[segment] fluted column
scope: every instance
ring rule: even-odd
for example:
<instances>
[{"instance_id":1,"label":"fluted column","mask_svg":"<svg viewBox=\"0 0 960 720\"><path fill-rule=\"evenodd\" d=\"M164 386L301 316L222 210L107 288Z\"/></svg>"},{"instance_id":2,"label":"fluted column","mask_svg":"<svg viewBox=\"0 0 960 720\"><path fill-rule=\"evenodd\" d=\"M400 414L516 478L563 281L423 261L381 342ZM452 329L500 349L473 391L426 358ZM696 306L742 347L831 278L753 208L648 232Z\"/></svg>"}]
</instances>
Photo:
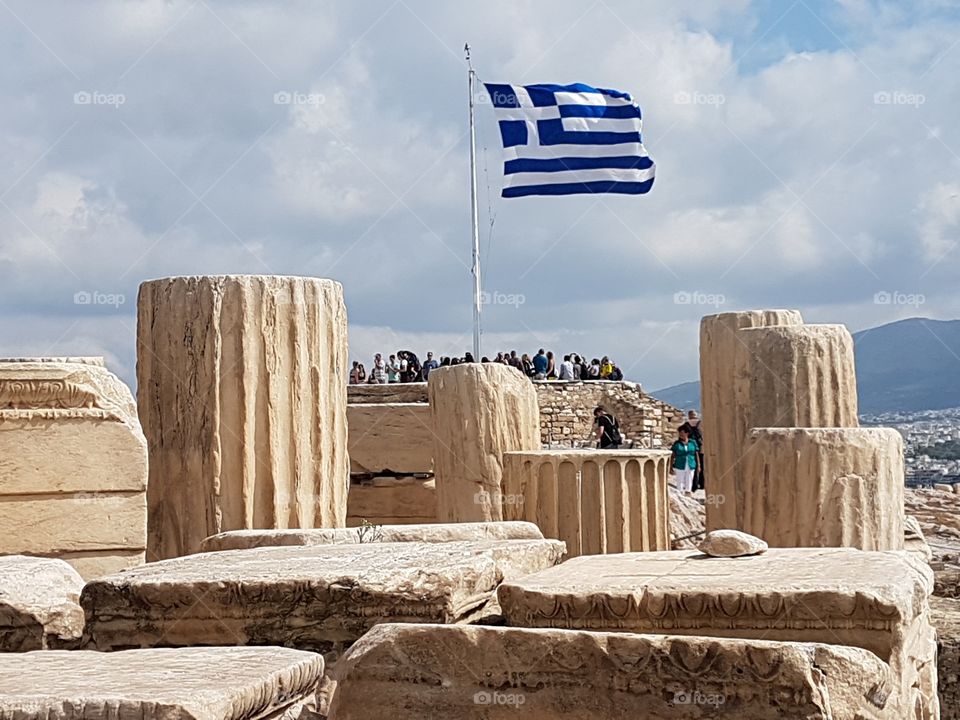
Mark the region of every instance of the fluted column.
<instances>
[{"instance_id":1,"label":"fluted column","mask_svg":"<svg viewBox=\"0 0 960 720\"><path fill-rule=\"evenodd\" d=\"M272 276L203 276L166 278L141 284L138 302L138 394L140 415L149 444L150 461L148 551L155 559L197 552L204 537L233 529L344 526L349 477L346 424L347 320L340 283L326 279Z\"/></svg>"},{"instance_id":2,"label":"fluted column","mask_svg":"<svg viewBox=\"0 0 960 720\"><path fill-rule=\"evenodd\" d=\"M739 466L748 427L745 421L743 408L739 406L734 388L734 380L736 373L736 353L740 342L737 338L737 332L744 328L778 325L799 325L803 320L796 310L757 310L724 313L702 317L700 328L701 407L705 438L704 444L706 492L716 500L707 506L706 519L707 530L735 527L734 504L721 501L727 497L734 498Z\"/></svg>"},{"instance_id":3,"label":"fluted column","mask_svg":"<svg viewBox=\"0 0 960 720\"><path fill-rule=\"evenodd\" d=\"M570 556L670 549L669 500L667 486L669 452L657 450L584 450L544 450L531 452L509 452L504 454L503 492L505 499L505 519L524 520L537 524L545 536L565 541Z\"/></svg>"},{"instance_id":4,"label":"fluted column","mask_svg":"<svg viewBox=\"0 0 960 720\"><path fill-rule=\"evenodd\" d=\"M436 369L430 373L428 388L434 438L434 467L437 496L438 522L449 522L503 520L502 459L505 452L517 450L534 450L540 447L539 409L535 390L528 378L514 368L505 365L471 363Z\"/></svg>"}]
</instances>

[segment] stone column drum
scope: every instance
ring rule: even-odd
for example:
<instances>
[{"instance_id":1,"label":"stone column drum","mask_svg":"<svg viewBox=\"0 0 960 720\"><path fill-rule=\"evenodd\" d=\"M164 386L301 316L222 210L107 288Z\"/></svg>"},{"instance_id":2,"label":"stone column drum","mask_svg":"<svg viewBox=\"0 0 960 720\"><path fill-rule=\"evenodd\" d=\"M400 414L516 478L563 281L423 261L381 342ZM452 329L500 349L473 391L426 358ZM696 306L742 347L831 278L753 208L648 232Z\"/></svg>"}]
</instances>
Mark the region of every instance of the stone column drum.
<instances>
[{"instance_id":1,"label":"stone column drum","mask_svg":"<svg viewBox=\"0 0 960 720\"><path fill-rule=\"evenodd\" d=\"M734 361L736 368L734 380L736 431L741 440L739 462L735 471L733 492L725 492L721 502L708 503L708 519L715 508L721 510L728 527L742 529L743 517L737 513L750 502L744 498L743 474L747 461L746 453L749 431L756 427L858 427L856 379L852 336L843 325L786 325L743 329L737 332Z\"/></svg>"},{"instance_id":2,"label":"stone column drum","mask_svg":"<svg viewBox=\"0 0 960 720\"><path fill-rule=\"evenodd\" d=\"M503 453L510 451L540 449L539 409L535 389L529 379L515 369L506 365L470 363L433 370L430 374L428 389L434 436L434 468L437 494L438 522L453 522L503 520L502 493L501 489Z\"/></svg>"},{"instance_id":3,"label":"stone column drum","mask_svg":"<svg viewBox=\"0 0 960 720\"><path fill-rule=\"evenodd\" d=\"M505 518L512 520L524 520L535 523L547 537L565 541L570 556L670 549L669 502L667 480L670 452L661 450L543 450L531 452L509 452L504 454L503 486Z\"/></svg>"},{"instance_id":4,"label":"stone column drum","mask_svg":"<svg viewBox=\"0 0 960 720\"><path fill-rule=\"evenodd\" d=\"M902 550L904 546L904 474L902 437L896 430L883 428L757 428L750 433L743 476L743 507L739 509L742 530L762 538L772 547L852 547L864 550Z\"/></svg>"},{"instance_id":5,"label":"stone column drum","mask_svg":"<svg viewBox=\"0 0 960 720\"><path fill-rule=\"evenodd\" d=\"M249 528L300 528L344 526L349 482L346 417L347 321L340 283L325 279L272 276L203 276L166 278L142 283L138 300L137 376L140 417L148 440L150 461L148 553L153 560L198 552L203 538L222 531Z\"/></svg>"},{"instance_id":6,"label":"stone column drum","mask_svg":"<svg viewBox=\"0 0 960 720\"><path fill-rule=\"evenodd\" d=\"M733 497L736 484L737 468L748 428L742 421L742 410L737 408L734 390L735 356L738 343L736 332L744 328L777 325L798 325L803 322L798 310L757 310L724 313L702 317L700 328L700 365L702 418L705 432L704 459L706 492L716 497ZM715 503L707 507L706 524L708 530L736 526L733 504Z\"/></svg>"},{"instance_id":7,"label":"stone column drum","mask_svg":"<svg viewBox=\"0 0 960 720\"><path fill-rule=\"evenodd\" d=\"M858 427L858 401L852 336L844 325L798 325L744 329L738 333L737 367L735 389L748 428L761 427Z\"/></svg>"}]
</instances>

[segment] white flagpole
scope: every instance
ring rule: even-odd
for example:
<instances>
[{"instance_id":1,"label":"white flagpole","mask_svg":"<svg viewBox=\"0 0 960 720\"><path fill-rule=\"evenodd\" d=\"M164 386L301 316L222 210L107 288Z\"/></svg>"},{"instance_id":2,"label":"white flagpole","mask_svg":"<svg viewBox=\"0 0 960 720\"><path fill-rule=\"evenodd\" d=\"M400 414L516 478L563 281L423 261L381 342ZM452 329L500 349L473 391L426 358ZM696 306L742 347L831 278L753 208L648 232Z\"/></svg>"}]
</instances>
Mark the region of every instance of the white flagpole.
<instances>
[{"instance_id":1,"label":"white flagpole","mask_svg":"<svg viewBox=\"0 0 960 720\"><path fill-rule=\"evenodd\" d=\"M474 118L475 73L471 64L469 44L465 44L464 49L468 66L469 105L470 159L472 227L472 272L474 279L473 336L473 357L476 362L480 362L480 327L482 294L479 241L476 160L476 148Z\"/></svg>"}]
</instances>

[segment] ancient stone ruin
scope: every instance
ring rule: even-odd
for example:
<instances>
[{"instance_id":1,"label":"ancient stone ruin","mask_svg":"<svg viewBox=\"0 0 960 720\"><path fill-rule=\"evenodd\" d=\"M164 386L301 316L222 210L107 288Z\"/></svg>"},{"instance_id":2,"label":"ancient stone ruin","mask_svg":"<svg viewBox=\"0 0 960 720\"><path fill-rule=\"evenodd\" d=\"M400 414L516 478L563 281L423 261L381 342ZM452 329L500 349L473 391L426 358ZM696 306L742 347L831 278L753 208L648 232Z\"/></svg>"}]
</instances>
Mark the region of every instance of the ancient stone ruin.
<instances>
[{"instance_id":1,"label":"ancient stone ruin","mask_svg":"<svg viewBox=\"0 0 960 720\"><path fill-rule=\"evenodd\" d=\"M147 448L130 390L96 358L31 358L0 360L0 553L60 558L68 562L83 576L90 578L143 563L145 556L147 529L146 499L147 477Z\"/></svg>"},{"instance_id":2,"label":"ancient stone ruin","mask_svg":"<svg viewBox=\"0 0 960 720\"><path fill-rule=\"evenodd\" d=\"M148 548L155 559L195 552L205 537L226 530L261 527L336 527L345 525L349 470L345 418L346 390L342 380L347 367L346 315L340 284L329 280L267 276L170 277L142 283L138 300L137 372L139 412L150 449L150 480L148 492L150 523Z\"/></svg>"},{"instance_id":3,"label":"ancient stone ruin","mask_svg":"<svg viewBox=\"0 0 960 720\"><path fill-rule=\"evenodd\" d=\"M902 440L893 430L859 427L851 339L841 325L805 325L796 310L748 311L703 318L700 343L708 493L703 498L683 496L672 485L665 449L682 413L650 402L637 386L533 383L507 365L465 364L434 370L427 384L351 388L348 404L346 315L340 285L331 280L265 276L159 278L142 284L138 305L137 398L97 360L70 358L0 362L0 572L0 720L312 720L587 719L606 718L921 720L955 717L956 644L942 633L960 627L960 616L932 602L937 547L924 539L937 509L905 517ZM630 446L606 451L575 443L597 394L636 429Z\"/></svg>"},{"instance_id":4,"label":"ancient stone ruin","mask_svg":"<svg viewBox=\"0 0 960 720\"><path fill-rule=\"evenodd\" d=\"M540 449L539 413L535 391L529 380L512 368L498 364L469 364L450 368L440 368L430 374L428 386L434 438L434 458L437 487L438 520L443 522L503 520L503 452Z\"/></svg>"},{"instance_id":5,"label":"ancient stone ruin","mask_svg":"<svg viewBox=\"0 0 960 720\"><path fill-rule=\"evenodd\" d=\"M569 557L585 554L616 553L637 550L667 550L670 545L669 513L667 475L670 452L658 450L597 450L593 451L539 450L503 452L503 480L502 485L504 516L512 520L526 520L536 524L549 536L564 540Z\"/></svg>"}]
</instances>

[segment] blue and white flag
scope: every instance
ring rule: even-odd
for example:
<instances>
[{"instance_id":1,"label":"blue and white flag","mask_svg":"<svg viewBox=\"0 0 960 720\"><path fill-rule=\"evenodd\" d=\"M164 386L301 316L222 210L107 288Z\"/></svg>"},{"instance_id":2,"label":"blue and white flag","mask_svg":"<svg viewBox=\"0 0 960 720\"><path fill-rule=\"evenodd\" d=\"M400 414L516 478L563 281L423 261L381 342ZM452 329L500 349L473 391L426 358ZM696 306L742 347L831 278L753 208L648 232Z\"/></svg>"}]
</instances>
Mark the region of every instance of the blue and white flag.
<instances>
[{"instance_id":1,"label":"blue and white flag","mask_svg":"<svg viewBox=\"0 0 960 720\"><path fill-rule=\"evenodd\" d=\"M642 144L640 108L627 93L580 84L563 85L543 84L522 86L484 83L497 118L505 152L503 197L597 193L643 194L649 192L654 182L655 166Z\"/></svg>"}]
</instances>

